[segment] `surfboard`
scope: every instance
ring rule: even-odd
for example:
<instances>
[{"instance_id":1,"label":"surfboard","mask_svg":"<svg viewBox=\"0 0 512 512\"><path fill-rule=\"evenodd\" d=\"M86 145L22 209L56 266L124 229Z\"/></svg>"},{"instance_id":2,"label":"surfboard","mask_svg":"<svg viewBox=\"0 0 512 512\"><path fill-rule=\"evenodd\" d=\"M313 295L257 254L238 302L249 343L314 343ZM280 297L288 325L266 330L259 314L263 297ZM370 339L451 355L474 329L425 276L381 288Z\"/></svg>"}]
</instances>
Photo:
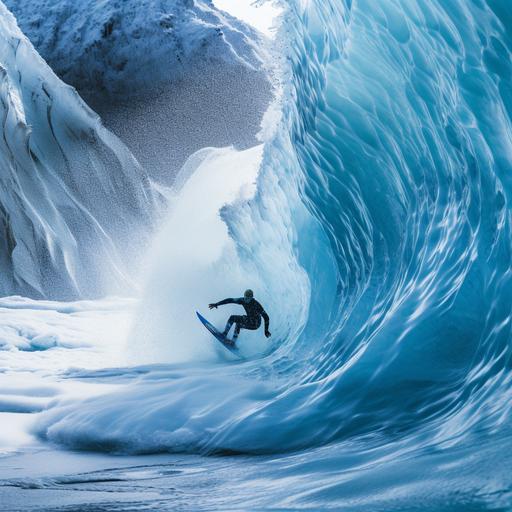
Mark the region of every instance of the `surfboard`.
<instances>
[{"instance_id":1,"label":"surfboard","mask_svg":"<svg viewBox=\"0 0 512 512\"><path fill-rule=\"evenodd\" d=\"M198 312L196 311L197 316L201 322L212 335L226 348L231 352L236 355L240 357L238 349L235 345L232 345L233 341L228 338L224 337L222 333L219 331L207 320Z\"/></svg>"}]
</instances>

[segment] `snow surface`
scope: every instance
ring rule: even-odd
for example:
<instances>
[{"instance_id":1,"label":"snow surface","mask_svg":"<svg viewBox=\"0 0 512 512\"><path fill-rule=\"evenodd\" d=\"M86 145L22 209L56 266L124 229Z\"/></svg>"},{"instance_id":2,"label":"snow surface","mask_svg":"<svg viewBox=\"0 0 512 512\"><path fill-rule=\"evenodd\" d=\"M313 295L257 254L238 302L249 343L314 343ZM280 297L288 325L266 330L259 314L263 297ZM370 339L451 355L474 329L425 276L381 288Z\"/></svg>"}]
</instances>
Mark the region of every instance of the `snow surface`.
<instances>
[{"instance_id":1,"label":"snow surface","mask_svg":"<svg viewBox=\"0 0 512 512\"><path fill-rule=\"evenodd\" d=\"M62 298L99 296L109 291L127 291L131 285L128 274L137 268L138 255L150 234L155 205L150 185L140 166L126 147L102 125L100 120L79 97L75 90L60 81L20 31L13 17L0 2L0 112L3 135L0 141L0 259L2 271L0 277L0 294L20 293L27 296Z\"/></svg>"},{"instance_id":2,"label":"snow surface","mask_svg":"<svg viewBox=\"0 0 512 512\"><path fill-rule=\"evenodd\" d=\"M123 334L122 324L116 316L121 307L123 317L131 308L133 301L129 299L105 299L92 301L60 302L27 299L23 297L14 296L0 299L0 351L44 351L54 348L87 348L97 346L102 346L104 340L114 331L117 337ZM3 353L4 362L7 355ZM115 321L115 326L109 327Z\"/></svg>"},{"instance_id":3,"label":"snow surface","mask_svg":"<svg viewBox=\"0 0 512 512\"><path fill-rule=\"evenodd\" d=\"M263 63L268 50L265 38L251 27L217 8L209 0L131 0L120 2L76 0L6 0L6 4L15 14L23 31L54 70L64 81L74 86L104 121L130 148L152 177L170 184L174 175L192 153L204 147L234 145L242 149L254 145L261 118L271 97L271 88Z\"/></svg>"},{"instance_id":4,"label":"snow surface","mask_svg":"<svg viewBox=\"0 0 512 512\"><path fill-rule=\"evenodd\" d=\"M130 299L112 298L92 301L60 302L27 299L19 296L0 298L0 423L0 458L5 455L32 447L40 448L40 443L31 433L37 413L49 407L59 399L79 401L87 397L113 390L118 386L115 377L105 383L100 375L120 373L114 369L127 363L123 350L129 330L135 302ZM101 369L109 366L113 368L109 373L104 371L94 379L83 378L84 373Z\"/></svg>"},{"instance_id":5,"label":"snow surface","mask_svg":"<svg viewBox=\"0 0 512 512\"><path fill-rule=\"evenodd\" d=\"M265 2L256 2L253 0L212 0L215 6L227 12L248 24L256 28L267 36L272 38L276 35L278 24L276 21L277 17L282 13L282 8L277 5L277 2L263 1Z\"/></svg>"},{"instance_id":6,"label":"snow surface","mask_svg":"<svg viewBox=\"0 0 512 512\"><path fill-rule=\"evenodd\" d=\"M188 71L202 62L213 62L218 65L222 60L232 65L259 67L261 62L255 42L258 38L254 30L218 9L209 0L127 0L123 2L77 0L6 0L5 4L15 15L23 31L31 40L40 53L62 79L87 95L102 91L110 97L121 96L131 98L142 95L185 76Z\"/></svg>"}]
</instances>

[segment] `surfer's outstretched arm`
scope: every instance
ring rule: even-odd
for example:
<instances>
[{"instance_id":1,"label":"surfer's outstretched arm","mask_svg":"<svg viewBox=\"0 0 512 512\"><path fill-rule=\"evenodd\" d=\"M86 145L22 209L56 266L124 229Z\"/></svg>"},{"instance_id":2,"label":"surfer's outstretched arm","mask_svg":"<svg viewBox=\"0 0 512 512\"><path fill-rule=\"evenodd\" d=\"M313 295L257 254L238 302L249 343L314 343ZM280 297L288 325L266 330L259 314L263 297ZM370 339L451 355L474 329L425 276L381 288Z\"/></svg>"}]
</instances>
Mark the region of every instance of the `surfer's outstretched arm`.
<instances>
[{"instance_id":1,"label":"surfer's outstretched arm","mask_svg":"<svg viewBox=\"0 0 512 512\"><path fill-rule=\"evenodd\" d=\"M268 337L272 336L269 330L269 317L265 310L264 309L261 313L261 315L264 321L265 332L265 336Z\"/></svg>"},{"instance_id":2,"label":"surfer's outstretched arm","mask_svg":"<svg viewBox=\"0 0 512 512\"><path fill-rule=\"evenodd\" d=\"M240 299L227 298L223 300L216 303L209 304L209 308L211 309L216 308L221 305L230 304L238 304L240 303Z\"/></svg>"}]
</instances>

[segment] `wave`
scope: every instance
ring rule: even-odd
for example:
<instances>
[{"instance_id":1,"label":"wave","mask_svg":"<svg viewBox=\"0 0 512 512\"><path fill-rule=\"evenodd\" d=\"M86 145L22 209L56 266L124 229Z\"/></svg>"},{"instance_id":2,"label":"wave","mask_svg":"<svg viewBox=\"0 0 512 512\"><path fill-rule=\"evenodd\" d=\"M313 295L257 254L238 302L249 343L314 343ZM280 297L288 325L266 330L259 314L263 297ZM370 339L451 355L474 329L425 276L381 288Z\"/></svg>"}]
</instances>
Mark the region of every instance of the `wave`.
<instances>
[{"instance_id":1,"label":"wave","mask_svg":"<svg viewBox=\"0 0 512 512\"><path fill-rule=\"evenodd\" d=\"M280 119L264 147L254 198L232 202L221 210L236 250L235 284L241 283L239 269L252 279L274 325L271 354L239 364L221 364L213 357L194 368L173 368L146 376L122 391L78 404L64 404L43 414L38 429L41 436L73 447L130 451L179 451L267 453L301 449L350 438L385 440L397 436L418 436L419 444L445 445L504 429L510 417L510 300L512 296L510 196L511 113L511 16L499 1L464 2L366 1L289 1L280 38L287 55ZM197 344L190 331L185 337L163 330L163 337L147 337L144 342L155 349L154 360L183 360L184 347ZM214 266L229 281L234 262L221 252L208 254L215 263L202 267L191 264L207 282ZM202 286L194 298L194 306L216 299ZM176 282L172 295L189 294L186 283ZM157 294L172 285L165 281L149 287ZM165 290L157 301L164 310L168 304ZM195 350L184 349L193 361Z\"/></svg>"}]
</instances>

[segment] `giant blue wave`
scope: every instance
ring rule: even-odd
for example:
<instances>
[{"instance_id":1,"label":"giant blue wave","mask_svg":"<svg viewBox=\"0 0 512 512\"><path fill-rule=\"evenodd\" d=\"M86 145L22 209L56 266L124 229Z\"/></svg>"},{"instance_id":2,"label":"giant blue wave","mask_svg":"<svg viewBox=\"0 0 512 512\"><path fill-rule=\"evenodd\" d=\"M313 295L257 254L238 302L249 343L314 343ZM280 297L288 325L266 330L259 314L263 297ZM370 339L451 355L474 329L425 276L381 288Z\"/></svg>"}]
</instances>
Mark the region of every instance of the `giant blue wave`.
<instances>
[{"instance_id":1,"label":"giant blue wave","mask_svg":"<svg viewBox=\"0 0 512 512\"><path fill-rule=\"evenodd\" d=\"M309 227L300 226L296 252L311 282L311 308L305 331L291 352L299 350L308 363L299 379L303 396L293 404L294 415L302 413L309 426L289 444L322 443L354 434L383 433L428 428L433 436L452 437L467 435L483 425L501 426L508 416L510 352L511 241L509 208L511 153L510 110L511 106L510 15L504 2L360 2L300 2L290 8L294 15L286 30L293 35L288 48L292 54L291 85L283 126L293 159L277 143L267 151L267 173L278 172L296 158L292 172L304 205L328 240L321 240ZM287 400L285 396L273 404L275 416Z\"/></svg>"},{"instance_id":2,"label":"giant blue wave","mask_svg":"<svg viewBox=\"0 0 512 512\"><path fill-rule=\"evenodd\" d=\"M56 407L44 414L37 429L47 438L73 447L140 452L161 451L267 453L307 450L306 460L335 457L335 466L362 465L410 454L490 441L509 436L511 381L510 307L512 294L510 193L512 142L511 15L504 1L462 2L299 0L288 3L279 40L289 57L283 71L285 86L281 100L281 118L264 146L255 195L224 207L221 213L236 251L216 247L214 272L223 271L241 285L244 269L259 286L257 292L273 317L275 342L261 358L236 364L218 361L179 365L150 374L117 393ZM173 347L194 343L182 334L177 339L143 338L142 330L136 330L135 351L158 347L153 359L172 358ZM204 283L212 274L209 260L196 267ZM164 294L156 302L172 317ZM331 444L328 456L310 449ZM197 308L216 297L200 296ZM179 271L172 272L179 288ZM381 452L388 445L392 454Z\"/></svg>"},{"instance_id":3,"label":"giant blue wave","mask_svg":"<svg viewBox=\"0 0 512 512\"><path fill-rule=\"evenodd\" d=\"M511 225L509 208L511 156L511 89L510 30L512 19L503 2L357 2L312 2L291 4L285 31L290 38L287 47L291 55L290 86L285 95L281 128L267 150L255 209L268 208L265 185L277 175L286 186L299 188L300 201L292 215L297 259L307 273L310 282L309 315L300 338L290 340L276 352L273 364L289 375L288 385L269 403L245 419L251 447L266 450L295 449L356 435L425 430L439 442L462 437L490 425L493 432L509 418L510 374ZM280 425L270 438L254 439L255 426ZM280 297L279 281L270 292ZM281 357L289 361L284 371Z\"/></svg>"}]
</instances>

